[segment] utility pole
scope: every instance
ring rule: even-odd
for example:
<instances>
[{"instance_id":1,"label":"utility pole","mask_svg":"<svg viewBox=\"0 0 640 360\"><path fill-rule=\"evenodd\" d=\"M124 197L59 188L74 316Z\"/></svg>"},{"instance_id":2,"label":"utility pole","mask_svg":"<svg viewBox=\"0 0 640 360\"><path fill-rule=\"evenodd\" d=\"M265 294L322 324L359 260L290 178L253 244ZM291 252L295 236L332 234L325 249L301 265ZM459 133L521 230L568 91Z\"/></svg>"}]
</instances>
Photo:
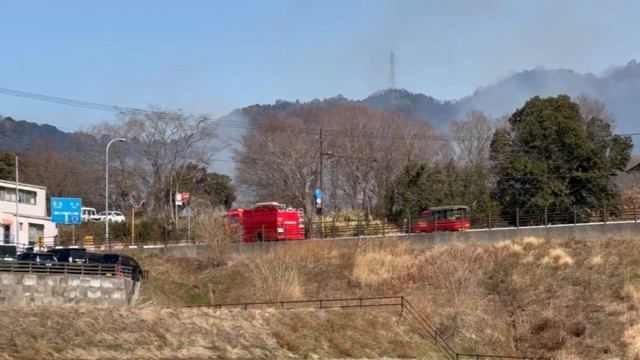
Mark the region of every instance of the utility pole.
<instances>
[{"instance_id":1,"label":"utility pole","mask_svg":"<svg viewBox=\"0 0 640 360\"><path fill-rule=\"evenodd\" d=\"M320 129L320 167L319 188L322 192L323 190L323 158L324 154L323 143L324 143L323 136L323 129ZM321 211L320 214L318 215L321 215Z\"/></svg>"},{"instance_id":2,"label":"utility pole","mask_svg":"<svg viewBox=\"0 0 640 360\"><path fill-rule=\"evenodd\" d=\"M323 130L321 127L319 136L320 140L320 160L319 183L319 188L322 193L323 191L323 169L324 147ZM318 205L317 212L319 217L320 223L320 233L322 239L323 237L323 227L324 229L323 223L322 202ZM322 199L319 200L322 201Z\"/></svg>"},{"instance_id":3,"label":"utility pole","mask_svg":"<svg viewBox=\"0 0 640 360\"><path fill-rule=\"evenodd\" d=\"M20 236L20 231L19 210L19 163L18 156L16 156L15 159L15 164L16 186L16 199L15 203L16 209L16 246L19 246Z\"/></svg>"}]
</instances>

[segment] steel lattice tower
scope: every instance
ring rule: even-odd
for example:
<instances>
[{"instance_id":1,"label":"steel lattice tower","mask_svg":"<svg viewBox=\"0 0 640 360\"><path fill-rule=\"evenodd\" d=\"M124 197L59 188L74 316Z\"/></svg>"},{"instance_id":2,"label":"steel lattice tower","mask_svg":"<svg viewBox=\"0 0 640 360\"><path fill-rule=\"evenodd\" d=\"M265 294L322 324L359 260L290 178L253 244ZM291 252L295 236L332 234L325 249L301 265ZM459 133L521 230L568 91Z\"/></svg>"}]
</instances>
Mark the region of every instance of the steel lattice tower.
<instances>
[{"instance_id":1,"label":"steel lattice tower","mask_svg":"<svg viewBox=\"0 0 640 360\"><path fill-rule=\"evenodd\" d=\"M396 85L395 66L395 55L393 51L393 49L390 53L389 60L389 77L388 92L390 92L391 98L391 102L395 104L398 100L398 94Z\"/></svg>"}]
</instances>

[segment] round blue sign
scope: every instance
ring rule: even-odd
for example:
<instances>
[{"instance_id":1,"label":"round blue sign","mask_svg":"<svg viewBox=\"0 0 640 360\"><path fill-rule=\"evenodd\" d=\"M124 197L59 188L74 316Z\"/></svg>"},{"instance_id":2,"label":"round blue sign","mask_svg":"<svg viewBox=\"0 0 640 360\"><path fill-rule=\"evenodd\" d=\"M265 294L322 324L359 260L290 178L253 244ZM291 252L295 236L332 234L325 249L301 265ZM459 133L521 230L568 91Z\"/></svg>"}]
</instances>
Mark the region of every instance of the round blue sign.
<instances>
[{"instance_id":1,"label":"round blue sign","mask_svg":"<svg viewBox=\"0 0 640 360\"><path fill-rule=\"evenodd\" d=\"M320 189L316 189L315 194L315 198L317 199L321 199L322 197L322 191Z\"/></svg>"}]
</instances>

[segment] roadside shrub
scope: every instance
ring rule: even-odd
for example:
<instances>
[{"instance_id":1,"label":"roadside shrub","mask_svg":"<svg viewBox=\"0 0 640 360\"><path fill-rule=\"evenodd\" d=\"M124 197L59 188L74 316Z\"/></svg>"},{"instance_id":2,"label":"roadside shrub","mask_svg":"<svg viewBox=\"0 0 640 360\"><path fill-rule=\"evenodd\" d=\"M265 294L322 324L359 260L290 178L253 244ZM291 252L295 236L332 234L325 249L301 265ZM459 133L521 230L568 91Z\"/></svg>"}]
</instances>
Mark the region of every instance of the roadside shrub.
<instances>
[{"instance_id":1,"label":"roadside shrub","mask_svg":"<svg viewBox=\"0 0 640 360\"><path fill-rule=\"evenodd\" d=\"M198 216L192 219L192 233L197 243L207 246L209 248L208 259L215 267L226 265L232 253L233 248L233 243L240 240L240 234L231 230L225 223L223 216L226 215L224 211L212 209L212 210L200 212Z\"/></svg>"}]
</instances>

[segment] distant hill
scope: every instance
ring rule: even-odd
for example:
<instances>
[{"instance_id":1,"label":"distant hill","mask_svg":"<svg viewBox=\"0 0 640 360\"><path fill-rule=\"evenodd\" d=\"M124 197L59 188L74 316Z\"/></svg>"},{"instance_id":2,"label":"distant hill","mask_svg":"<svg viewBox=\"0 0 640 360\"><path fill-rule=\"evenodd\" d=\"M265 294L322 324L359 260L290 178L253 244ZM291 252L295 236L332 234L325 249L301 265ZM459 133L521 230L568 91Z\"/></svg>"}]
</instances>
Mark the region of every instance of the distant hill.
<instances>
[{"instance_id":1,"label":"distant hill","mask_svg":"<svg viewBox=\"0 0 640 360\"><path fill-rule=\"evenodd\" d=\"M584 93L603 101L616 120L616 133L631 133L640 131L636 118L640 112L640 65L635 59L625 65L612 68L601 75L583 74L567 69L551 70L540 68L515 73L492 85L480 88L468 96L461 99L441 101L430 96L401 89L395 90L395 94L390 90L379 91L362 100L347 99L341 95L322 100L318 99L309 102L321 106L332 107L348 103L361 103L371 108L402 113L417 119L427 120L442 130L447 129L451 121L462 118L467 111L480 110L496 118L512 112L530 98L536 95L545 96L554 96L560 94L575 96ZM75 133L65 133L52 126L0 117L0 151L24 151L32 141L41 141L46 138L52 139L58 149L70 143L81 144L87 134ZM287 112L302 104L298 101L277 100L272 104L258 104L235 110L220 120L227 121L249 121L259 114L266 112ZM232 136L241 133L241 129L228 130Z\"/></svg>"},{"instance_id":2,"label":"distant hill","mask_svg":"<svg viewBox=\"0 0 640 360\"><path fill-rule=\"evenodd\" d=\"M54 149L61 151L68 150L84 150L88 144L95 142L95 138L87 134L78 132L68 133L60 130L53 126L46 124L39 124L32 122L21 120L15 120L10 117L4 117L0 116L0 151L15 153L23 152L29 149L33 144L40 143L45 141L50 142Z\"/></svg>"}]
</instances>

